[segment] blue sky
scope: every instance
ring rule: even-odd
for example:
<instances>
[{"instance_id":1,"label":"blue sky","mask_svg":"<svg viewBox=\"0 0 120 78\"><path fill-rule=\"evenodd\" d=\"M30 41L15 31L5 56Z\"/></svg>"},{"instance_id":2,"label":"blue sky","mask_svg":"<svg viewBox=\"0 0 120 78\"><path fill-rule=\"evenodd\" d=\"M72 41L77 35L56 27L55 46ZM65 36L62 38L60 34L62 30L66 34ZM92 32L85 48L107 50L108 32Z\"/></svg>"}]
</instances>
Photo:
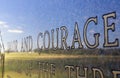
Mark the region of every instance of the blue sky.
<instances>
[{"instance_id":1,"label":"blue sky","mask_svg":"<svg viewBox=\"0 0 120 78\"><path fill-rule=\"evenodd\" d=\"M43 32L46 30L51 31L51 29L61 28L59 27L64 26L65 26L68 28L68 32L69 32L67 41L70 45L73 43L71 43L73 35L74 27L75 22L78 22L79 29L81 37L82 42L83 40L83 28L86 21L89 17L93 17L97 16L98 18L98 25L96 26L93 24L91 24L88 28L88 37L90 42L92 43L94 40L93 36L92 38L93 33L97 32L101 34L100 39L100 46L104 45L103 44L104 39L102 38L104 37L103 32L104 34L103 27L103 22L102 15L105 14L116 11L116 19L112 21L116 22L115 23L115 32L111 32L110 30L110 40L113 41L114 41L115 37L120 39L119 33L120 35L120 1L118 0L0 0L0 29L2 33L4 44L6 48L6 43L13 40L19 40L17 41L21 42L22 38L27 36L29 35L33 36L33 39L35 43L34 45L36 45L36 39L39 32Z\"/></svg>"}]
</instances>

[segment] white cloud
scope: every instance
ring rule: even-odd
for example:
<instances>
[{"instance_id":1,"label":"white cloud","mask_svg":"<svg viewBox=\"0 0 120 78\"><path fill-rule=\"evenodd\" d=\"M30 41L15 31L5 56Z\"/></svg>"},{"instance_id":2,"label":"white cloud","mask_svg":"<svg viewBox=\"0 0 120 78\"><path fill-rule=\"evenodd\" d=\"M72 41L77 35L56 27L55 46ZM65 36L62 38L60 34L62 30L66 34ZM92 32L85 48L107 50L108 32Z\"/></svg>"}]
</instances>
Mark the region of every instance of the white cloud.
<instances>
[{"instance_id":1,"label":"white cloud","mask_svg":"<svg viewBox=\"0 0 120 78\"><path fill-rule=\"evenodd\" d=\"M7 28L9 27L7 23L8 22L0 21L0 27Z\"/></svg>"},{"instance_id":2,"label":"white cloud","mask_svg":"<svg viewBox=\"0 0 120 78\"><path fill-rule=\"evenodd\" d=\"M0 20L0 29L7 29L7 32L14 33L23 33L22 27L18 26L17 28L17 25L15 29L11 29L12 25L11 27L7 22L3 21Z\"/></svg>"},{"instance_id":3,"label":"white cloud","mask_svg":"<svg viewBox=\"0 0 120 78\"><path fill-rule=\"evenodd\" d=\"M89 32L92 34L95 33L95 32L92 28Z\"/></svg>"},{"instance_id":4,"label":"white cloud","mask_svg":"<svg viewBox=\"0 0 120 78\"><path fill-rule=\"evenodd\" d=\"M8 29L8 32L15 33L23 33L23 31L18 29Z\"/></svg>"}]
</instances>

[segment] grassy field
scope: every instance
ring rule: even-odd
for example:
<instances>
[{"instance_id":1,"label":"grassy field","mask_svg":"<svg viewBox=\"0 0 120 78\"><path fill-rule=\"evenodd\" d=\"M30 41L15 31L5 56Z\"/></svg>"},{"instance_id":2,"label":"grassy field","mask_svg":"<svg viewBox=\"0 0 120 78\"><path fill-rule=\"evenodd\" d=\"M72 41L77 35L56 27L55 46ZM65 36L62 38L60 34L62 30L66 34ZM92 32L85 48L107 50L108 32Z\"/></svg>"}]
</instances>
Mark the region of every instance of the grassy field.
<instances>
[{"instance_id":1,"label":"grassy field","mask_svg":"<svg viewBox=\"0 0 120 78\"><path fill-rule=\"evenodd\" d=\"M110 70L115 70L120 69L120 57L118 56L111 56L93 55L73 55L55 54L51 54L41 53L40 55L37 53L30 53L24 52L26 53L6 53L5 56L5 74L4 78L68 78L68 70L65 69L65 67L66 65L79 66L81 70L80 73L80 74L84 75L84 68L87 67L88 69L87 73L89 78L93 78L93 73L91 69L94 68L92 67L98 68L102 71L103 71L105 78L112 78L112 71ZM55 75L52 75L51 77L50 70L50 64L55 64ZM74 71L71 72L71 78L76 78L76 72L75 68ZM40 67L38 63L40 62L40 63L44 63L46 64ZM38 68L44 68L48 69L48 72L41 69Z\"/></svg>"},{"instance_id":2,"label":"grassy field","mask_svg":"<svg viewBox=\"0 0 120 78\"><path fill-rule=\"evenodd\" d=\"M43 59L54 58L99 58L103 57L108 58L114 58L112 57L117 58L119 58L119 56L115 56L107 55L103 56L105 55L71 55L57 54L51 54L41 53L40 55L37 53L29 53L25 52L23 53L6 53L5 56L6 61L9 59L18 59L25 60L29 59L27 60L34 59L40 59L45 58Z\"/></svg>"}]
</instances>

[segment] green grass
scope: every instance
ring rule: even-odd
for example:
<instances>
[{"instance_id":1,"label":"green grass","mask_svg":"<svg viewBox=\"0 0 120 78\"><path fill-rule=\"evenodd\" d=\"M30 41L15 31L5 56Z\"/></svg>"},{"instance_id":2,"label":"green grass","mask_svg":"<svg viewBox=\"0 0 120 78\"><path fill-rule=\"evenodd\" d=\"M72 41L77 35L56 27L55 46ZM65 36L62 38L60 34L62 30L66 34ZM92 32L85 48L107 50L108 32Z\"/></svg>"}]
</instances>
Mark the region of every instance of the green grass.
<instances>
[{"instance_id":1,"label":"green grass","mask_svg":"<svg viewBox=\"0 0 120 78\"><path fill-rule=\"evenodd\" d=\"M89 71L88 72L88 76L89 78L93 78L93 74L91 69L94 67L101 69L104 72L105 78L112 78L112 72L111 70L113 69L118 70L116 69L120 69L119 67L120 57L118 56L112 56L108 55L110 56L94 55L73 55L55 54L41 53L40 55L37 53L30 53L24 52L26 53L6 53L5 56L5 78L34 78L38 78L39 67L38 62L38 61L44 63L42 62L46 63L50 63L48 64L54 63L56 67L55 76L51 77L54 78L68 78L68 72L69 71L65 70L65 65L67 65L80 66L81 68L81 72L84 73L83 68L86 67L87 67ZM72 77L70 78L76 78L75 71L75 69L72 73ZM31 64L32 64L32 70L30 71L28 70ZM44 78L45 71L44 73L43 71L41 78ZM50 76L50 74L46 75L49 76ZM31 77L30 77L30 73L31 73ZM50 68L50 67L51 66L47 67Z\"/></svg>"}]
</instances>

